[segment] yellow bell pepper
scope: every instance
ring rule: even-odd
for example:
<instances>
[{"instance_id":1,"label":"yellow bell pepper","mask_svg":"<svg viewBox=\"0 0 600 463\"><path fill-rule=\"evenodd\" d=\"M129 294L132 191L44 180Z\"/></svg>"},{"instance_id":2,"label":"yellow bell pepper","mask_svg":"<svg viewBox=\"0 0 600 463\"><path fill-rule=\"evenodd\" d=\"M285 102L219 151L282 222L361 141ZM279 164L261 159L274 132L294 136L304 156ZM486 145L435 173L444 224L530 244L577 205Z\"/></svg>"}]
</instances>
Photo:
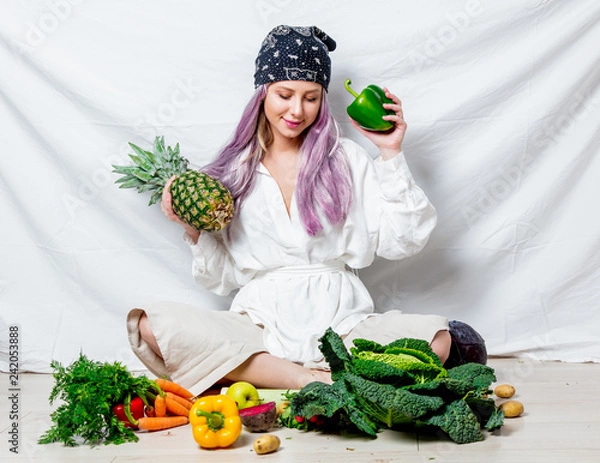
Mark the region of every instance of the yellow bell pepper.
<instances>
[{"instance_id":1,"label":"yellow bell pepper","mask_svg":"<svg viewBox=\"0 0 600 463\"><path fill-rule=\"evenodd\" d=\"M189 418L192 429L194 440L203 448L222 448L227 447L234 443L240 435L242 431L242 424L236 402L228 396L224 395L214 395L212 396L206 396L196 400L190 411Z\"/></svg>"}]
</instances>

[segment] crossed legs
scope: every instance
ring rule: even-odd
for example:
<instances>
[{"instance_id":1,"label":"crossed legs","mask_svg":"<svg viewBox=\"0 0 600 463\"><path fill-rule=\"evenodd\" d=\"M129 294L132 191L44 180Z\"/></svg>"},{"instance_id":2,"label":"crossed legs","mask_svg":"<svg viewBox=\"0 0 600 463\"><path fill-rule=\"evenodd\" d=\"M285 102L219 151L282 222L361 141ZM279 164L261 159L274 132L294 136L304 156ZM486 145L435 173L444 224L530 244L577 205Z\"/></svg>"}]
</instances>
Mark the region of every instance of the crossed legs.
<instances>
[{"instance_id":1,"label":"crossed legs","mask_svg":"<svg viewBox=\"0 0 600 463\"><path fill-rule=\"evenodd\" d=\"M331 383L329 372L323 370L309 369L290 361L265 353L259 353L253 355L225 376L224 380L231 381L245 380L258 387L284 389L299 389L313 381L319 381L327 383ZM439 356L442 363L448 358L452 341L449 332L445 330L440 330L435 335L430 345L435 353ZM159 357L163 357L151 327L147 316L144 312L140 317L138 325L141 337Z\"/></svg>"}]
</instances>

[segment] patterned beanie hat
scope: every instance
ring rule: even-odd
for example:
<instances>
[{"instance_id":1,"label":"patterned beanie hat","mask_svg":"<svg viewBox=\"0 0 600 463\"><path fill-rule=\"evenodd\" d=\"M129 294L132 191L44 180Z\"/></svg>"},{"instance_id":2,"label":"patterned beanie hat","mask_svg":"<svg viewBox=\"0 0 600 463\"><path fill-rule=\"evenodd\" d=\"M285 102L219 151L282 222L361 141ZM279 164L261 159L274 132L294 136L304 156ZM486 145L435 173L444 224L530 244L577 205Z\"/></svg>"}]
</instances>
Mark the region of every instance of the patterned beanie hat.
<instances>
[{"instance_id":1,"label":"patterned beanie hat","mask_svg":"<svg viewBox=\"0 0 600 463\"><path fill-rule=\"evenodd\" d=\"M271 30L263 42L255 63L254 85L256 89L259 85L280 81L291 80L308 81L320 83L327 91L331 73L331 62L328 53L336 49L336 42L324 32L315 26L299 27L280 25Z\"/></svg>"}]
</instances>

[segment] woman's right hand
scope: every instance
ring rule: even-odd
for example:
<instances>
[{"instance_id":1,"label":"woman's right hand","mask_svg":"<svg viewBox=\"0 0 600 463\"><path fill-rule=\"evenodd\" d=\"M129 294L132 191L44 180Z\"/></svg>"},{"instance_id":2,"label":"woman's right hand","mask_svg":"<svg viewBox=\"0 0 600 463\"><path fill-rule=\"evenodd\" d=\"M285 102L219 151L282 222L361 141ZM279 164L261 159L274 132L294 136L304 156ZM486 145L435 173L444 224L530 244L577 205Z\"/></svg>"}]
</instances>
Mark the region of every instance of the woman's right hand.
<instances>
[{"instance_id":1,"label":"woman's right hand","mask_svg":"<svg viewBox=\"0 0 600 463\"><path fill-rule=\"evenodd\" d=\"M394 123L394 129L386 132L378 132L362 129L354 120L350 119L355 128L371 141L379 148L381 155L384 160L392 158L402 151L402 143L408 126L404 120L404 115L401 100L395 95L391 93L386 86L383 89L387 98L389 98L393 103L387 103L382 106L387 110L391 110L396 114L385 115L382 119Z\"/></svg>"},{"instance_id":2,"label":"woman's right hand","mask_svg":"<svg viewBox=\"0 0 600 463\"><path fill-rule=\"evenodd\" d=\"M184 228L186 232L192 239L194 243L196 243L201 232L187 224L178 217L173 210L172 205L172 196L170 192L170 187L172 183L176 176L172 176L166 183L162 193L161 204L161 209L164 214L169 220L179 224Z\"/></svg>"}]
</instances>

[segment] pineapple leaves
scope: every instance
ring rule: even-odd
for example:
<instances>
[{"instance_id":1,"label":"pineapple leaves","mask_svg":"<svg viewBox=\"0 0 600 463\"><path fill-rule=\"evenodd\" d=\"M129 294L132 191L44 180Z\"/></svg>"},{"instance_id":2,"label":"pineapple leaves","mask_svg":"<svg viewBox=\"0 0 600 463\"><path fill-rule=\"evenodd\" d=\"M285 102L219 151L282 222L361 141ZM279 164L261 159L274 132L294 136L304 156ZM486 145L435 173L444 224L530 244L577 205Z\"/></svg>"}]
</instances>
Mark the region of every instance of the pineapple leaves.
<instances>
[{"instance_id":1,"label":"pineapple leaves","mask_svg":"<svg viewBox=\"0 0 600 463\"><path fill-rule=\"evenodd\" d=\"M133 172L138 168L134 166L122 166L112 165L113 169L112 173L116 173L126 175L133 175Z\"/></svg>"},{"instance_id":2,"label":"pineapple leaves","mask_svg":"<svg viewBox=\"0 0 600 463\"><path fill-rule=\"evenodd\" d=\"M148 204L150 206L160 201L162 197L162 189L161 191L157 191L153 193Z\"/></svg>"},{"instance_id":3,"label":"pineapple leaves","mask_svg":"<svg viewBox=\"0 0 600 463\"><path fill-rule=\"evenodd\" d=\"M148 158L144 158L140 156L136 156L132 154L128 155L133 161L137 167L138 172L139 171L145 171L151 173L157 172L156 171L156 170L152 164L150 162Z\"/></svg>"},{"instance_id":4,"label":"pineapple leaves","mask_svg":"<svg viewBox=\"0 0 600 463\"><path fill-rule=\"evenodd\" d=\"M141 180L146 184L153 180L154 176L150 173L142 171L134 171L134 176L140 180Z\"/></svg>"},{"instance_id":5,"label":"pineapple leaves","mask_svg":"<svg viewBox=\"0 0 600 463\"><path fill-rule=\"evenodd\" d=\"M119 179L115 182L115 183L119 184L119 188L138 188L142 187L146 184L145 183L139 179L135 177L123 177Z\"/></svg>"},{"instance_id":6,"label":"pineapple leaves","mask_svg":"<svg viewBox=\"0 0 600 463\"><path fill-rule=\"evenodd\" d=\"M155 151L157 154L164 157L165 153L165 151L164 136L160 137L156 137L154 145Z\"/></svg>"},{"instance_id":7,"label":"pineapple leaves","mask_svg":"<svg viewBox=\"0 0 600 463\"><path fill-rule=\"evenodd\" d=\"M156 170L155 167L158 163L158 159L152 152L146 151L142 149L133 143L129 143L130 147L137 153L137 157L133 155L129 155L134 162L145 170L150 172Z\"/></svg>"},{"instance_id":8,"label":"pineapple leaves","mask_svg":"<svg viewBox=\"0 0 600 463\"><path fill-rule=\"evenodd\" d=\"M113 165L113 173L122 175L114 182L121 188L135 188L140 193L151 192L149 206L161 201L164 188L169 179L175 178L171 187L173 211L186 223L199 230L213 231L222 229L233 217L234 201L230 191L216 179L192 169L188 169L189 161L180 155L179 142L173 148L165 145L164 137L155 137L153 145L153 152L147 151L132 143L128 143L133 151L129 156L133 164L125 166Z\"/></svg>"}]
</instances>

